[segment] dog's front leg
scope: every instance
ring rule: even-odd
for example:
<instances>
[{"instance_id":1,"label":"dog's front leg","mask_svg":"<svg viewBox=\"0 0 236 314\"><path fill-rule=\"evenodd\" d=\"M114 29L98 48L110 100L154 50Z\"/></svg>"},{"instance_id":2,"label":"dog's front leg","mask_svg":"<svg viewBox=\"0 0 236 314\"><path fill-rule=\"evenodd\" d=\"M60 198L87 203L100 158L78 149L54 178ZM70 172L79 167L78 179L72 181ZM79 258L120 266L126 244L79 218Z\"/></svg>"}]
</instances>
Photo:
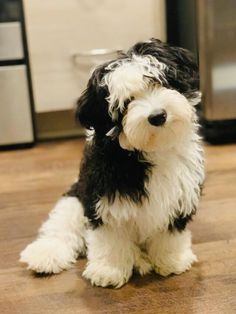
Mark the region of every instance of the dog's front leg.
<instances>
[{"instance_id":1,"label":"dog's front leg","mask_svg":"<svg viewBox=\"0 0 236 314\"><path fill-rule=\"evenodd\" d=\"M85 242L84 237L87 220L84 216L82 205L76 197L63 197L55 206L49 215L49 219L42 225L39 231L39 235L37 239L26 247L21 253L20 261L29 264L27 268L39 273L58 273L63 270L70 268L71 264L75 262L78 255L85 253Z\"/></svg>"},{"instance_id":2,"label":"dog's front leg","mask_svg":"<svg viewBox=\"0 0 236 314\"><path fill-rule=\"evenodd\" d=\"M167 276L172 273L179 274L191 268L193 262L197 261L197 257L193 253L191 247L191 234L189 230L185 230L181 232L177 231L169 232L171 231L156 232L147 243L147 250L148 254L153 266L154 270L159 274L163 276Z\"/></svg>"},{"instance_id":3,"label":"dog's front leg","mask_svg":"<svg viewBox=\"0 0 236 314\"><path fill-rule=\"evenodd\" d=\"M114 229L109 226L103 225L94 230L89 230L86 238L88 250L88 261L87 266L83 274L84 277L90 280L93 285L102 286L102 287L111 286L118 288L125 284L129 279L132 274L136 250L135 246L129 239L127 233L123 230L118 228Z\"/></svg>"}]
</instances>

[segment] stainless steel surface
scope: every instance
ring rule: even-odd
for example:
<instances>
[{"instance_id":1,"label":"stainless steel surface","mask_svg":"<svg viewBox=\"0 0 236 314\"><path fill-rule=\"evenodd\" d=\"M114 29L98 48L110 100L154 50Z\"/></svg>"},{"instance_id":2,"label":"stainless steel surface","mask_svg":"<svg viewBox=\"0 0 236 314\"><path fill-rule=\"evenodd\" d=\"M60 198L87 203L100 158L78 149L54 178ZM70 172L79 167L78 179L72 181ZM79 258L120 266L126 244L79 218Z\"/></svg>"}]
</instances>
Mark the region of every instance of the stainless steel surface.
<instances>
[{"instance_id":1,"label":"stainless steel surface","mask_svg":"<svg viewBox=\"0 0 236 314\"><path fill-rule=\"evenodd\" d=\"M0 61L3 60L11 60L22 59L24 56L22 43L21 26L20 22L8 22L4 23L0 23Z\"/></svg>"},{"instance_id":2,"label":"stainless steel surface","mask_svg":"<svg viewBox=\"0 0 236 314\"><path fill-rule=\"evenodd\" d=\"M28 86L26 74L26 67L23 65L16 65L14 66L6 66L0 67L0 138L0 145L7 145L12 144L32 142L33 140L33 132L31 114L29 98L28 91Z\"/></svg>"},{"instance_id":3,"label":"stainless steel surface","mask_svg":"<svg viewBox=\"0 0 236 314\"><path fill-rule=\"evenodd\" d=\"M205 119L213 120L236 119L236 0L198 0L198 14L199 36L200 76L201 74L201 87L203 94L203 106Z\"/></svg>"}]
</instances>

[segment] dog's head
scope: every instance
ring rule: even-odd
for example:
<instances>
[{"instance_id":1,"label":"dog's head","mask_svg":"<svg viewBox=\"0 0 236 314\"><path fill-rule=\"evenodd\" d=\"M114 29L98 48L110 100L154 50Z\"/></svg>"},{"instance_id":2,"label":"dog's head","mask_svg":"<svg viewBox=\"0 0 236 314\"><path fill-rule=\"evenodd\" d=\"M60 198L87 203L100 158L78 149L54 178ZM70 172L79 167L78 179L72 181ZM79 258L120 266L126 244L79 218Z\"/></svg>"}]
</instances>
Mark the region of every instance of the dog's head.
<instances>
[{"instance_id":1,"label":"dog's head","mask_svg":"<svg viewBox=\"0 0 236 314\"><path fill-rule=\"evenodd\" d=\"M82 125L89 129L94 129L97 136L103 137L118 138L121 147L128 150L137 150L148 152L172 147L187 139L194 128L195 122L195 111L194 106L200 102L198 68L191 54L185 49L170 46L154 38L149 41L138 43L127 52L115 60L102 65L95 69L88 83L87 88L78 101L77 116Z\"/></svg>"}]
</instances>

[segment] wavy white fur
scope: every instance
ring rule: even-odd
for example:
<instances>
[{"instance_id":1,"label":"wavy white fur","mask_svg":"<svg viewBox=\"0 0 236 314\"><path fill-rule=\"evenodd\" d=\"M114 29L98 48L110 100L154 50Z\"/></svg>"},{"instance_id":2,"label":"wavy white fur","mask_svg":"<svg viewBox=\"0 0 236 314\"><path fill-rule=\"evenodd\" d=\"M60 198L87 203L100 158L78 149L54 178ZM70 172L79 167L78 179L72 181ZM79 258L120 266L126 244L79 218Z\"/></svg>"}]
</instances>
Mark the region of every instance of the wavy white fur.
<instances>
[{"instance_id":1,"label":"wavy white fur","mask_svg":"<svg viewBox=\"0 0 236 314\"><path fill-rule=\"evenodd\" d=\"M109 96L107 99L109 103L109 110L113 118L116 119L117 109L124 110L124 104L126 100L133 96L133 94L142 91L147 88L150 83L153 79L161 84L161 83L165 82L165 76L164 71L167 66L163 63L159 62L156 58L150 55L144 56L138 56L134 54L131 59L127 58L116 61L110 64L107 68L109 71L104 77L101 84L103 86L107 86L109 91Z\"/></svg>"},{"instance_id":2,"label":"wavy white fur","mask_svg":"<svg viewBox=\"0 0 236 314\"><path fill-rule=\"evenodd\" d=\"M47 221L40 228L38 237L34 242L30 244L21 252L20 261L28 264L28 268L39 273L58 273L71 267L71 265L75 262L78 255L84 255L86 251L85 240L85 230L89 220L84 215L83 209L77 198L71 197L63 197L55 206L51 212Z\"/></svg>"}]
</instances>

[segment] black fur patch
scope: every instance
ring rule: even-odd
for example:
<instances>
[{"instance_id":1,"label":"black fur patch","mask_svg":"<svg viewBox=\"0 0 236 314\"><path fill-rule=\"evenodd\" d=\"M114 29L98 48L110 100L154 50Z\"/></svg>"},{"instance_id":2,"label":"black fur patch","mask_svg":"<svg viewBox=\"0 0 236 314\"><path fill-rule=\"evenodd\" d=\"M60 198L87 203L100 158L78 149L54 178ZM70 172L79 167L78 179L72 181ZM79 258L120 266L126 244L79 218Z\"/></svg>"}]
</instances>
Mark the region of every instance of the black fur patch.
<instances>
[{"instance_id":1,"label":"black fur patch","mask_svg":"<svg viewBox=\"0 0 236 314\"><path fill-rule=\"evenodd\" d=\"M101 197L106 197L111 205L116 196L141 204L144 198L148 198L148 192L145 187L145 184L148 180L152 166L149 162L145 160L143 154L137 151L131 152L121 148L117 140L113 141L107 137L100 137L96 135L92 143L89 143L85 149L84 158L81 164L80 175L78 182L77 181L65 195L78 197L85 209L85 214L89 219L94 227L95 227L102 223L101 218L97 216L95 208L97 203Z\"/></svg>"},{"instance_id":2,"label":"black fur patch","mask_svg":"<svg viewBox=\"0 0 236 314\"><path fill-rule=\"evenodd\" d=\"M88 83L87 88L82 95L78 100L77 105L76 118L85 128L90 129L95 129L96 133L103 134L103 135L111 129L114 125L110 116L108 112L108 104L106 98L108 95L108 91L106 87L100 87L102 78L106 73L106 63L96 69L93 73Z\"/></svg>"},{"instance_id":3,"label":"black fur patch","mask_svg":"<svg viewBox=\"0 0 236 314\"><path fill-rule=\"evenodd\" d=\"M175 218L173 222L169 224L168 229L168 230L172 232L176 230L181 232L182 231L184 230L188 222L192 220L192 216L195 214L193 212L192 214L184 216L181 214L176 218Z\"/></svg>"},{"instance_id":4,"label":"black fur patch","mask_svg":"<svg viewBox=\"0 0 236 314\"><path fill-rule=\"evenodd\" d=\"M191 98L194 97L195 92L199 91L199 76L198 65L192 53L185 49L178 47L169 46L168 44L164 43L157 39L152 38L149 42L140 42L134 45L126 54L130 56L133 54L142 55L150 55L155 57L159 61L167 65L167 68L165 72L165 75L168 83L163 82L163 87L171 88L176 90L182 94L187 98Z\"/></svg>"}]
</instances>

